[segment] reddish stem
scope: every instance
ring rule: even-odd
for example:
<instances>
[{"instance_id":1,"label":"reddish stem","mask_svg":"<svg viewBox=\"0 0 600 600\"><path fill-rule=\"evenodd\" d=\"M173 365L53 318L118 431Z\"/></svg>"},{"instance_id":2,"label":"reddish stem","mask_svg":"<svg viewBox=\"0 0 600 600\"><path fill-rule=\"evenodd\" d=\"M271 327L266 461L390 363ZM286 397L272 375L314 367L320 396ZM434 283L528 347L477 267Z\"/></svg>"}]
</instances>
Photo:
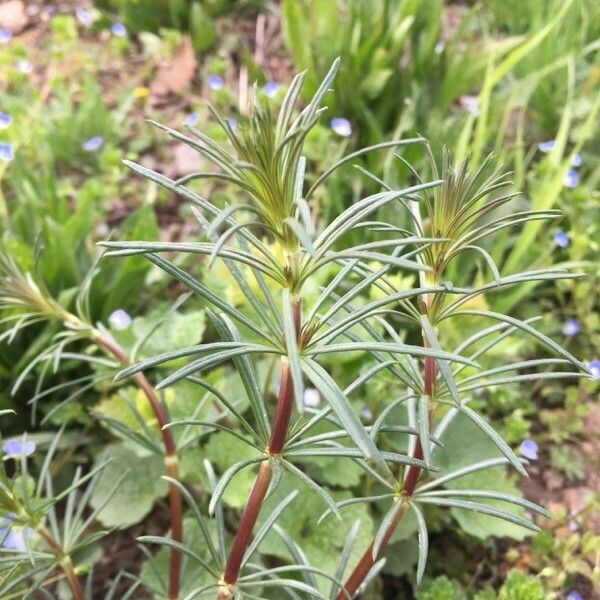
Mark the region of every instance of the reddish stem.
<instances>
[{"instance_id":1,"label":"reddish stem","mask_svg":"<svg viewBox=\"0 0 600 600\"><path fill-rule=\"evenodd\" d=\"M373 558L373 543L370 544L346 582L344 589L339 592L335 600L347 600L347 594L353 597L373 567L375 563L382 555L404 515L406 503L388 527L379 549L379 553ZM437 365L434 358L426 357L424 364L424 393L431 398L433 392L435 380L437 375ZM408 470L404 483L403 490L404 500L409 499L413 494L421 472L421 468L412 464ZM424 458L420 440L418 437L411 457L421 460Z\"/></svg>"},{"instance_id":2,"label":"reddish stem","mask_svg":"<svg viewBox=\"0 0 600 600\"><path fill-rule=\"evenodd\" d=\"M243 512L225 568L223 578L223 584L219 590L216 600L231 600L233 587L237 582L244 554L250 542L253 530L259 515L272 478L272 470L270 464L266 461L261 464L258 474ZM294 403L293 384L289 364L286 357L282 357L281 366L281 374L276 407L267 451L268 455L277 455L281 453L287 436ZM301 343L302 318L301 299L295 299L292 304L293 318L297 342Z\"/></svg>"},{"instance_id":3,"label":"reddish stem","mask_svg":"<svg viewBox=\"0 0 600 600\"><path fill-rule=\"evenodd\" d=\"M272 470L268 461L264 461L261 465L251 492L241 517L240 522L228 559L223 576L223 581L228 585L236 584L244 554L249 544L250 539L265 498L268 491L272 476Z\"/></svg>"},{"instance_id":4,"label":"reddish stem","mask_svg":"<svg viewBox=\"0 0 600 600\"><path fill-rule=\"evenodd\" d=\"M160 429L165 451L165 470L168 476L175 480L179 481L179 466L175 443L171 431L163 427L168 424L167 416L155 390L143 373L135 373L133 378L138 387L143 391L157 420L158 425ZM169 503L171 523L171 537L174 542L183 543L183 505L181 493L176 485L170 483L169 490ZM170 555L169 600L177 600L179 596L181 566L182 556L179 550L171 548ZM131 364L129 357L115 341L98 333L94 336L94 340L116 358L125 366Z\"/></svg>"},{"instance_id":5,"label":"reddish stem","mask_svg":"<svg viewBox=\"0 0 600 600\"><path fill-rule=\"evenodd\" d=\"M286 438L294 402L293 387L289 364L285 358L282 358L281 373L278 396L275 414L273 420L273 424L268 448L270 454L280 454Z\"/></svg>"}]
</instances>

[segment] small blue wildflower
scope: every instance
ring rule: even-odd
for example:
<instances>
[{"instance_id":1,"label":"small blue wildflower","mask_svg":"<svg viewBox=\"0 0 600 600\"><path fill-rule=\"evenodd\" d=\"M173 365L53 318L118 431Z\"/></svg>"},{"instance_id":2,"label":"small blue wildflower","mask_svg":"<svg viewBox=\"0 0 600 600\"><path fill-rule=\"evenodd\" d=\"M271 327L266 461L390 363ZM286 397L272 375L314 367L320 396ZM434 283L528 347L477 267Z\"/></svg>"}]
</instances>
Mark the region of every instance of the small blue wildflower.
<instances>
[{"instance_id":1,"label":"small blue wildflower","mask_svg":"<svg viewBox=\"0 0 600 600\"><path fill-rule=\"evenodd\" d=\"M372 412L369 407L365 404L364 404L360 412L360 416L363 420L368 421L372 420L373 416Z\"/></svg>"},{"instance_id":2,"label":"small blue wildflower","mask_svg":"<svg viewBox=\"0 0 600 600\"><path fill-rule=\"evenodd\" d=\"M445 42L441 41L438 41L436 44L434 51L435 51L435 54L440 55L444 50L446 45Z\"/></svg>"},{"instance_id":3,"label":"small blue wildflower","mask_svg":"<svg viewBox=\"0 0 600 600\"><path fill-rule=\"evenodd\" d=\"M89 28L92 26L94 19L90 12L85 9L81 7L77 7L75 13L78 20L84 27Z\"/></svg>"},{"instance_id":4,"label":"small blue wildflower","mask_svg":"<svg viewBox=\"0 0 600 600\"><path fill-rule=\"evenodd\" d=\"M480 112L479 102L477 96L472 96L466 95L468 96L462 96L461 99L462 104L467 111L476 116L479 116Z\"/></svg>"},{"instance_id":5,"label":"small blue wildflower","mask_svg":"<svg viewBox=\"0 0 600 600\"><path fill-rule=\"evenodd\" d=\"M591 373L592 379L596 380L600 380L600 361L599 359L595 359L590 362L588 366Z\"/></svg>"},{"instance_id":6,"label":"small blue wildflower","mask_svg":"<svg viewBox=\"0 0 600 600\"><path fill-rule=\"evenodd\" d=\"M566 595L566 600L583 600L583 598L580 592L574 590L570 592Z\"/></svg>"},{"instance_id":7,"label":"small blue wildflower","mask_svg":"<svg viewBox=\"0 0 600 600\"><path fill-rule=\"evenodd\" d=\"M118 37L125 37L127 34L127 30L124 24L119 22L114 22L111 27L111 30L114 35Z\"/></svg>"},{"instance_id":8,"label":"small blue wildflower","mask_svg":"<svg viewBox=\"0 0 600 600\"><path fill-rule=\"evenodd\" d=\"M26 537L30 540L34 534L33 529L28 527L24 528L16 528L12 527L5 535L2 545L5 549L21 552L24 552L28 549L24 538ZM3 537L3 533L0 533L0 537Z\"/></svg>"},{"instance_id":9,"label":"small blue wildflower","mask_svg":"<svg viewBox=\"0 0 600 600\"><path fill-rule=\"evenodd\" d=\"M348 119L341 117L338 117L331 119L330 124L332 130L338 135L342 137L349 137L352 133L352 127L350 122Z\"/></svg>"},{"instance_id":10,"label":"small blue wildflower","mask_svg":"<svg viewBox=\"0 0 600 600\"><path fill-rule=\"evenodd\" d=\"M572 166L577 168L581 166L582 163L582 159L580 154L579 153L575 153L572 158L571 161Z\"/></svg>"},{"instance_id":11,"label":"small blue wildflower","mask_svg":"<svg viewBox=\"0 0 600 600\"><path fill-rule=\"evenodd\" d=\"M3 446L3 450L5 454L12 457L29 456L35 452L36 446L35 442L23 439L21 440L14 438L5 442Z\"/></svg>"},{"instance_id":12,"label":"small blue wildflower","mask_svg":"<svg viewBox=\"0 0 600 600\"><path fill-rule=\"evenodd\" d=\"M317 389L311 388L306 388L304 392L304 399L303 397L304 406L311 408L315 408L319 406L321 402L321 398L320 394Z\"/></svg>"},{"instance_id":13,"label":"small blue wildflower","mask_svg":"<svg viewBox=\"0 0 600 600\"><path fill-rule=\"evenodd\" d=\"M574 169L570 169L566 174L563 180L563 186L570 188L574 188L578 186L580 181L580 176L578 172Z\"/></svg>"},{"instance_id":14,"label":"small blue wildflower","mask_svg":"<svg viewBox=\"0 0 600 600\"><path fill-rule=\"evenodd\" d=\"M581 324L579 320L575 319L569 319L565 321L562 330L563 334L567 336L574 336L578 334L581 330Z\"/></svg>"},{"instance_id":15,"label":"small blue wildflower","mask_svg":"<svg viewBox=\"0 0 600 600\"><path fill-rule=\"evenodd\" d=\"M122 309L117 309L108 317L108 321L111 327L117 330L122 330L127 328L131 323L131 317L127 312Z\"/></svg>"},{"instance_id":16,"label":"small blue wildflower","mask_svg":"<svg viewBox=\"0 0 600 600\"><path fill-rule=\"evenodd\" d=\"M207 79L208 85L212 90L221 90L224 86L224 81L223 77L219 75L213 74L214 75L209 75Z\"/></svg>"},{"instance_id":17,"label":"small blue wildflower","mask_svg":"<svg viewBox=\"0 0 600 600\"><path fill-rule=\"evenodd\" d=\"M274 96L277 92L280 86L277 82L273 80L270 80L264 85L263 90L266 96L270 98Z\"/></svg>"},{"instance_id":18,"label":"small blue wildflower","mask_svg":"<svg viewBox=\"0 0 600 600\"><path fill-rule=\"evenodd\" d=\"M191 126L195 126L198 122L199 117L197 112L193 111L188 114L185 119L185 124Z\"/></svg>"},{"instance_id":19,"label":"small blue wildflower","mask_svg":"<svg viewBox=\"0 0 600 600\"><path fill-rule=\"evenodd\" d=\"M2 129L6 128L11 125L13 121L12 117L8 114L6 113L0 112L0 129Z\"/></svg>"},{"instance_id":20,"label":"small blue wildflower","mask_svg":"<svg viewBox=\"0 0 600 600\"><path fill-rule=\"evenodd\" d=\"M229 117L227 120L228 123L232 130L235 130L237 127L237 119L233 117Z\"/></svg>"},{"instance_id":21,"label":"small blue wildflower","mask_svg":"<svg viewBox=\"0 0 600 600\"><path fill-rule=\"evenodd\" d=\"M564 248L568 247L569 243L570 243L570 239L569 235L565 232L561 230L557 230L554 235L554 244L559 247Z\"/></svg>"},{"instance_id":22,"label":"small blue wildflower","mask_svg":"<svg viewBox=\"0 0 600 600\"><path fill-rule=\"evenodd\" d=\"M547 153L551 152L554 148L556 144L556 140L549 140L547 141L538 143L538 148L541 152L546 153Z\"/></svg>"},{"instance_id":23,"label":"small blue wildflower","mask_svg":"<svg viewBox=\"0 0 600 600\"><path fill-rule=\"evenodd\" d=\"M25 59L20 59L22 60L18 60L15 64L15 69L19 72L23 74L28 74L32 73L33 69L33 65L30 61Z\"/></svg>"},{"instance_id":24,"label":"small blue wildflower","mask_svg":"<svg viewBox=\"0 0 600 600\"><path fill-rule=\"evenodd\" d=\"M82 145L82 149L87 152L96 152L102 147L104 143L104 139L100 136L95 136L85 141Z\"/></svg>"},{"instance_id":25,"label":"small blue wildflower","mask_svg":"<svg viewBox=\"0 0 600 600\"><path fill-rule=\"evenodd\" d=\"M4 28L0 28L0 44L6 44L11 41L12 37L12 32L8 29Z\"/></svg>"},{"instance_id":26,"label":"small blue wildflower","mask_svg":"<svg viewBox=\"0 0 600 600\"><path fill-rule=\"evenodd\" d=\"M538 460L538 451L539 449L537 444L534 440L530 439L525 439L521 444L519 449L522 455L526 458L530 460Z\"/></svg>"},{"instance_id":27,"label":"small blue wildflower","mask_svg":"<svg viewBox=\"0 0 600 600\"><path fill-rule=\"evenodd\" d=\"M13 146L8 143L0 143L0 160L8 162L14 159L14 153Z\"/></svg>"},{"instance_id":28,"label":"small blue wildflower","mask_svg":"<svg viewBox=\"0 0 600 600\"><path fill-rule=\"evenodd\" d=\"M571 519L569 522L569 527L570 531L576 532L579 528L579 524L578 523L575 519Z\"/></svg>"}]
</instances>

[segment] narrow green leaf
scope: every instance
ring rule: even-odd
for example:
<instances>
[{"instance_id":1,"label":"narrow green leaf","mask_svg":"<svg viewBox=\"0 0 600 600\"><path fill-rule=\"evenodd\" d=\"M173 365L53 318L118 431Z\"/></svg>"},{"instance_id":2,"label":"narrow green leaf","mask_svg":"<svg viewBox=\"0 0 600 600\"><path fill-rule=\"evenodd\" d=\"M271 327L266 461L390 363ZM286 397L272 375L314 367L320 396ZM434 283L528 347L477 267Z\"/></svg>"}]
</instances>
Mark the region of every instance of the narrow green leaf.
<instances>
[{"instance_id":1,"label":"narrow green leaf","mask_svg":"<svg viewBox=\"0 0 600 600\"><path fill-rule=\"evenodd\" d=\"M431 454L430 433L429 410L429 397L425 395L421 395L418 400L418 413L417 421L419 434L419 438L425 463L429 467L431 464Z\"/></svg>"},{"instance_id":2,"label":"narrow green leaf","mask_svg":"<svg viewBox=\"0 0 600 600\"><path fill-rule=\"evenodd\" d=\"M372 558L375 562L381 551L382 544L388 533L388 530L396 519L401 511L403 510L404 505L403 501L396 499L393 503L392 508L387 512L378 529L375 536L372 547Z\"/></svg>"},{"instance_id":3,"label":"narrow green leaf","mask_svg":"<svg viewBox=\"0 0 600 600\"><path fill-rule=\"evenodd\" d=\"M292 380L296 405L299 414L304 413L304 389L303 376L299 353L294 321L293 310L289 289L283 288L282 295L283 322L287 354Z\"/></svg>"},{"instance_id":4,"label":"narrow green leaf","mask_svg":"<svg viewBox=\"0 0 600 600\"><path fill-rule=\"evenodd\" d=\"M292 538L288 532L282 528L279 524L275 523L273 526L273 530L279 535L293 557L296 564L302 566L311 566L306 556L301 548ZM313 587L318 587L318 584L313 573L309 571L302 571L301 569L300 573L305 582Z\"/></svg>"},{"instance_id":5,"label":"narrow green leaf","mask_svg":"<svg viewBox=\"0 0 600 600\"><path fill-rule=\"evenodd\" d=\"M510 324L529 334L580 369L585 373L590 374L589 369L586 365L576 358L570 353L545 335L539 332L525 322L521 320L505 315L491 311L477 310L460 310L453 315L473 315L490 318Z\"/></svg>"},{"instance_id":6,"label":"narrow green leaf","mask_svg":"<svg viewBox=\"0 0 600 600\"><path fill-rule=\"evenodd\" d=\"M378 449L354 411L347 397L327 372L317 363L307 358L302 361L303 368L308 378L329 403L354 442L368 460L372 460L382 472L388 474L389 470Z\"/></svg>"},{"instance_id":7,"label":"narrow green leaf","mask_svg":"<svg viewBox=\"0 0 600 600\"><path fill-rule=\"evenodd\" d=\"M416 494L436 488L450 481L478 471L500 466L505 466L509 464L508 458L500 457L476 462L436 478L426 483L418 484ZM521 459L521 462L527 464L527 461Z\"/></svg>"},{"instance_id":8,"label":"narrow green leaf","mask_svg":"<svg viewBox=\"0 0 600 600\"><path fill-rule=\"evenodd\" d=\"M521 526L535 532L539 532L540 528L531 522L512 513L492 506L463 500L459 500L436 497L426 497L420 496L415 498L415 502L434 504L440 506L459 508L496 517Z\"/></svg>"},{"instance_id":9,"label":"narrow green leaf","mask_svg":"<svg viewBox=\"0 0 600 600\"><path fill-rule=\"evenodd\" d=\"M357 537L360 526L360 520L357 520L353 525L341 553L339 562L333 579L342 581L347 566L350 558L353 547ZM333 583L330 590L330 600L335 600L336 597L341 587Z\"/></svg>"},{"instance_id":10,"label":"narrow green leaf","mask_svg":"<svg viewBox=\"0 0 600 600\"><path fill-rule=\"evenodd\" d=\"M490 438L490 439L515 468L520 473L526 477L528 477L527 471L525 469L518 458L510 447L488 422L476 412L466 405L461 405L460 410L469 417L474 424L478 426L481 431Z\"/></svg>"},{"instance_id":11,"label":"narrow green leaf","mask_svg":"<svg viewBox=\"0 0 600 600\"><path fill-rule=\"evenodd\" d=\"M410 502L410 505L415 515L417 521L418 531L419 554L416 578L417 586L420 584L426 566L428 551L428 535L426 523L421 511L414 502Z\"/></svg>"},{"instance_id":12,"label":"narrow green leaf","mask_svg":"<svg viewBox=\"0 0 600 600\"><path fill-rule=\"evenodd\" d=\"M322 487L316 483L302 471L290 462L286 460L282 459L282 466L307 486L319 497L324 501L341 522L341 516L335 502L329 493Z\"/></svg>"},{"instance_id":13,"label":"narrow green leaf","mask_svg":"<svg viewBox=\"0 0 600 600\"><path fill-rule=\"evenodd\" d=\"M251 465L263 462L266 458L264 456L260 456L238 462L233 465L226 470L218 481L212 493L209 505L209 515L214 515L216 506L220 501L225 490L235 475L242 470Z\"/></svg>"},{"instance_id":14,"label":"narrow green leaf","mask_svg":"<svg viewBox=\"0 0 600 600\"><path fill-rule=\"evenodd\" d=\"M437 359L437 364L441 375L455 403L458 405L460 404L460 399L458 390L448 362L442 359ZM430 346L436 350L441 351L441 347L434 329L426 315L421 315L421 323L424 334Z\"/></svg>"},{"instance_id":15,"label":"narrow green leaf","mask_svg":"<svg viewBox=\"0 0 600 600\"><path fill-rule=\"evenodd\" d=\"M278 519L279 517L291 502L298 496L298 490L294 490L289 494L273 509L271 513L255 535L253 540L246 550L242 564L242 567L252 556Z\"/></svg>"},{"instance_id":16,"label":"narrow green leaf","mask_svg":"<svg viewBox=\"0 0 600 600\"><path fill-rule=\"evenodd\" d=\"M207 561L206 561L199 555L186 545L173 540L167 537L147 535L138 537L137 541L144 543L158 544L166 546L172 549L178 550L198 563L209 573L217 579L218 575L214 570Z\"/></svg>"},{"instance_id":17,"label":"narrow green leaf","mask_svg":"<svg viewBox=\"0 0 600 600\"><path fill-rule=\"evenodd\" d=\"M507 502L535 512L547 518L550 518L550 513L542 507L534 503L523 498L502 492L495 491L468 489L444 489L440 490L435 490L423 493L418 495L425 497L440 497L463 496L474 498L476 497Z\"/></svg>"}]
</instances>

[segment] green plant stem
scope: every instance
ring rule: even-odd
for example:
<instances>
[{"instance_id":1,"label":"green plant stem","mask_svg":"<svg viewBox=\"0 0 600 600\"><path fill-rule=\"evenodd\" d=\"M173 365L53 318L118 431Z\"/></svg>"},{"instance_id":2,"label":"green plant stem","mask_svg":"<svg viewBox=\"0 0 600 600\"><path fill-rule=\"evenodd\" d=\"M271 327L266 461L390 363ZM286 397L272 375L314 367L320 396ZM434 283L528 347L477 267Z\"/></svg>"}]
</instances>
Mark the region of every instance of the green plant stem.
<instances>
[{"instance_id":1,"label":"green plant stem","mask_svg":"<svg viewBox=\"0 0 600 600\"><path fill-rule=\"evenodd\" d=\"M344 589L339 592L335 600L347 600L347 594L353 597L377 561L383 554L393 535L404 515L408 501L413 494L421 472L419 467L412 465L408 469L403 488L403 506L389 526L386 532L377 555L373 558L373 543L370 544L346 582ZM434 390L434 385L437 374L437 365L434 358L426 357L424 363L424 393L431 398ZM416 459L423 460L423 453L420 439L417 439L412 455Z\"/></svg>"},{"instance_id":2,"label":"green plant stem","mask_svg":"<svg viewBox=\"0 0 600 600\"><path fill-rule=\"evenodd\" d=\"M217 596L217 600L231 600L233 596L233 589L238 579L244 554L250 542L253 530L267 494L272 477L272 469L269 461L264 461L261 465L256 479L245 506L224 571L222 583ZM281 373L276 408L271 430L271 435L267 450L268 456L276 456L281 453L286 439L294 403L294 395L290 367L287 359L284 355L281 359ZM292 304L294 324L297 340L301 340L302 320L302 307L300 299L295 299Z\"/></svg>"},{"instance_id":3,"label":"green plant stem","mask_svg":"<svg viewBox=\"0 0 600 600\"><path fill-rule=\"evenodd\" d=\"M179 464L176 447L171 431L164 428L168 423L167 416L155 390L143 373L136 373L133 378L138 387L143 391L157 420L161 432L165 453L164 461L166 474L173 479L179 481ZM183 505L181 491L172 483L169 487L169 503L171 523L171 537L174 542L183 543ZM177 600L179 596L182 557L179 549L171 548L170 557L169 587L168 600ZM94 341L119 360L125 367L132 363L128 356L116 342L99 332L94 332L93 337Z\"/></svg>"},{"instance_id":4,"label":"green plant stem","mask_svg":"<svg viewBox=\"0 0 600 600\"><path fill-rule=\"evenodd\" d=\"M60 543L54 538L49 530L42 526L37 528L37 531L50 547L56 556L63 571L73 594L73 600L84 600L84 592L80 581L73 567L70 557L64 550Z\"/></svg>"}]
</instances>

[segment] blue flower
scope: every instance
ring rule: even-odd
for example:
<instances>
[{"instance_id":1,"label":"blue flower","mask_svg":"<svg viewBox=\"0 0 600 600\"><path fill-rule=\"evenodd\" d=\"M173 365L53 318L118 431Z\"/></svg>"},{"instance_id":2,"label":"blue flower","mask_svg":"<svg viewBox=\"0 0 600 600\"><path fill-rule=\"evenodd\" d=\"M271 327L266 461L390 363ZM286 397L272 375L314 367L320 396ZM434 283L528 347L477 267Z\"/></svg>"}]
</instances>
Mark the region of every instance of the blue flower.
<instances>
[{"instance_id":1,"label":"blue flower","mask_svg":"<svg viewBox=\"0 0 600 600\"><path fill-rule=\"evenodd\" d=\"M563 180L563 186L570 188L574 188L578 186L580 181L580 176L578 172L574 169L570 169L566 174Z\"/></svg>"},{"instance_id":2,"label":"blue flower","mask_svg":"<svg viewBox=\"0 0 600 600\"><path fill-rule=\"evenodd\" d=\"M0 44L6 44L11 41L12 37L12 32L8 29L4 28L0 28Z\"/></svg>"},{"instance_id":3,"label":"blue flower","mask_svg":"<svg viewBox=\"0 0 600 600\"><path fill-rule=\"evenodd\" d=\"M0 160L5 161L10 161L14 159L14 153L13 146L8 143L0 143Z\"/></svg>"},{"instance_id":4,"label":"blue flower","mask_svg":"<svg viewBox=\"0 0 600 600\"><path fill-rule=\"evenodd\" d=\"M199 119L198 113L193 111L188 114L185 119L185 124L188 125L193 126L197 124L198 122L198 117Z\"/></svg>"},{"instance_id":5,"label":"blue flower","mask_svg":"<svg viewBox=\"0 0 600 600\"><path fill-rule=\"evenodd\" d=\"M3 450L6 455L13 457L29 456L35 452L36 446L35 442L22 439L13 438L5 442L3 446Z\"/></svg>"},{"instance_id":6,"label":"blue flower","mask_svg":"<svg viewBox=\"0 0 600 600\"><path fill-rule=\"evenodd\" d=\"M538 451L539 449L537 444L534 440L530 439L525 439L521 444L519 449L522 455L526 458L530 460L538 460Z\"/></svg>"},{"instance_id":7,"label":"blue flower","mask_svg":"<svg viewBox=\"0 0 600 600\"><path fill-rule=\"evenodd\" d=\"M538 149L542 152L547 153L551 152L554 148L556 144L556 140L549 140L547 141L538 143Z\"/></svg>"},{"instance_id":8,"label":"blue flower","mask_svg":"<svg viewBox=\"0 0 600 600\"><path fill-rule=\"evenodd\" d=\"M440 55L444 51L446 43L442 41L438 41L436 44L435 49L435 54Z\"/></svg>"},{"instance_id":9,"label":"blue flower","mask_svg":"<svg viewBox=\"0 0 600 600\"><path fill-rule=\"evenodd\" d=\"M599 359L595 359L590 362L588 366L591 373L592 379L596 380L600 380L600 361Z\"/></svg>"},{"instance_id":10,"label":"blue flower","mask_svg":"<svg viewBox=\"0 0 600 600\"><path fill-rule=\"evenodd\" d=\"M221 90L224 86L224 78L219 75L214 74L210 75L207 79L208 85L212 90Z\"/></svg>"},{"instance_id":11,"label":"blue flower","mask_svg":"<svg viewBox=\"0 0 600 600\"><path fill-rule=\"evenodd\" d=\"M476 116L480 115L480 109L478 100L478 96L472 96L466 95L468 96L462 96L460 99L463 106L469 112Z\"/></svg>"},{"instance_id":12,"label":"blue flower","mask_svg":"<svg viewBox=\"0 0 600 600\"><path fill-rule=\"evenodd\" d=\"M575 319L567 319L564 324L562 331L564 335L571 336L577 335L581 330L581 324L579 320Z\"/></svg>"},{"instance_id":13,"label":"blue flower","mask_svg":"<svg viewBox=\"0 0 600 600\"><path fill-rule=\"evenodd\" d=\"M566 600L583 600L582 596L578 591L574 590L570 592L566 595Z\"/></svg>"},{"instance_id":14,"label":"blue flower","mask_svg":"<svg viewBox=\"0 0 600 600\"><path fill-rule=\"evenodd\" d=\"M108 317L108 321L111 327L117 330L121 330L126 329L130 325L132 320L130 316L127 312L122 309L117 309Z\"/></svg>"},{"instance_id":15,"label":"blue flower","mask_svg":"<svg viewBox=\"0 0 600 600\"><path fill-rule=\"evenodd\" d=\"M2 546L6 549L24 553L27 549L27 546L25 542L25 536L30 540L34 534L34 530L28 527L24 528L19 528L11 527L8 531L5 529L0 529L0 539L3 539Z\"/></svg>"},{"instance_id":16,"label":"blue flower","mask_svg":"<svg viewBox=\"0 0 600 600\"><path fill-rule=\"evenodd\" d=\"M352 133L352 127L350 122L348 119L341 117L338 117L331 119L330 124L332 130L338 135L344 137L349 137Z\"/></svg>"},{"instance_id":17,"label":"blue flower","mask_svg":"<svg viewBox=\"0 0 600 600\"><path fill-rule=\"evenodd\" d=\"M127 34L127 30L124 24L119 22L114 22L111 27L111 30L114 35L118 37L125 37Z\"/></svg>"},{"instance_id":18,"label":"blue flower","mask_svg":"<svg viewBox=\"0 0 600 600\"><path fill-rule=\"evenodd\" d=\"M237 119L233 117L229 117L227 120L228 123L231 128L231 129L235 130L237 127Z\"/></svg>"},{"instance_id":19,"label":"blue flower","mask_svg":"<svg viewBox=\"0 0 600 600\"><path fill-rule=\"evenodd\" d=\"M554 244L559 247L564 248L568 247L569 243L570 243L570 239L569 235L565 232L561 230L556 230L554 237Z\"/></svg>"},{"instance_id":20,"label":"blue flower","mask_svg":"<svg viewBox=\"0 0 600 600\"><path fill-rule=\"evenodd\" d=\"M85 9L81 7L77 7L75 13L78 20L84 27L89 28L92 26L94 20L92 15Z\"/></svg>"},{"instance_id":21,"label":"blue flower","mask_svg":"<svg viewBox=\"0 0 600 600\"><path fill-rule=\"evenodd\" d=\"M13 121L12 117L8 114L6 113L0 112L0 129L3 129L11 125Z\"/></svg>"},{"instance_id":22,"label":"blue flower","mask_svg":"<svg viewBox=\"0 0 600 600\"><path fill-rule=\"evenodd\" d=\"M303 397L304 406L311 408L315 408L319 406L321 402L321 398L320 394L317 389L311 388L306 388L304 392L304 399Z\"/></svg>"},{"instance_id":23,"label":"blue flower","mask_svg":"<svg viewBox=\"0 0 600 600\"><path fill-rule=\"evenodd\" d=\"M582 159L580 154L579 153L575 153L571 159L571 163L573 167L580 167L582 163Z\"/></svg>"},{"instance_id":24,"label":"blue flower","mask_svg":"<svg viewBox=\"0 0 600 600\"><path fill-rule=\"evenodd\" d=\"M25 59L20 59L22 60L18 60L15 64L15 69L19 72L24 74L28 74L32 73L33 69L33 65L30 61Z\"/></svg>"},{"instance_id":25,"label":"blue flower","mask_svg":"<svg viewBox=\"0 0 600 600\"><path fill-rule=\"evenodd\" d=\"M280 86L277 82L273 80L269 80L265 85L263 88L263 90L266 96L270 98L274 96L277 92Z\"/></svg>"},{"instance_id":26,"label":"blue flower","mask_svg":"<svg viewBox=\"0 0 600 600\"><path fill-rule=\"evenodd\" d=\"M104 139L100 136L95 136L85 141L82 145L82 149L87 152L96 152L102 147L104 143Z\"/></svg>"},{"instance_id":27,"label":"blue flower","mask_svg":"<svg viewBox=\"0 0 600 600\"><path fill-rule=\"evenodd\" d=\"M372 412L369 407L365 404L364 404L360 412L360 416L363 420L368 421L372 420L373 416Z\"/></svg>"}]
</instances>

